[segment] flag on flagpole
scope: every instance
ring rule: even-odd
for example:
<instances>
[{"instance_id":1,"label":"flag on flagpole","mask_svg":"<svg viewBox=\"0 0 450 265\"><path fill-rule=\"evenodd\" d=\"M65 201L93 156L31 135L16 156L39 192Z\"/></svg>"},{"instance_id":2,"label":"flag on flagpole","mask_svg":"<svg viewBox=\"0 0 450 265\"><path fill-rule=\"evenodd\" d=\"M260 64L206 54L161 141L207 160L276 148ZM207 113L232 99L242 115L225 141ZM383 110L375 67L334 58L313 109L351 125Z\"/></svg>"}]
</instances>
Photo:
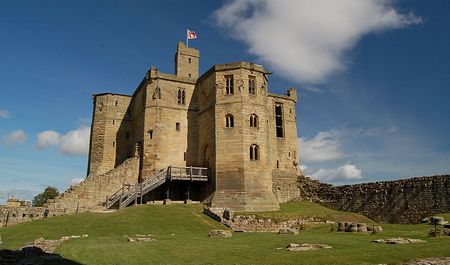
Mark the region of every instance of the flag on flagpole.
<instances>
[{"instance_id":1,"label":"flag on flagpole","mask_svg":"<svg viewBox=\"0 0 450 265\"><path fill-rule=\"evenodd\" d=\"M197 35L195 31L190 31L192 30L187 29L187 39L189 40L196 39L197 37Z\"/></svg>"}]
</instances>

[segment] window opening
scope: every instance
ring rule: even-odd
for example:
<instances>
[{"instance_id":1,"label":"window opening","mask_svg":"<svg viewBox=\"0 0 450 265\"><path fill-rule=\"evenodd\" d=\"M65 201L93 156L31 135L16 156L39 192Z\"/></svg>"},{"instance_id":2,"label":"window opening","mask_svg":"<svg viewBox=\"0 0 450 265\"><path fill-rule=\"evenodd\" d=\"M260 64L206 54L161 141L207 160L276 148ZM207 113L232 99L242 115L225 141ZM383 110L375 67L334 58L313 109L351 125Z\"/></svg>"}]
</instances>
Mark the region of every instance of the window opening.
<instances>
[{"instance_id":1,"label":"window opening","mask_svg":"<svg viewBox=\"0 0 450 265\"><path fill-rule=\"evenodd\" d=\"M250 127L252 127L257 128L258 126L258 116L255 114L251 114L250 117Z\"/></svg>"},{"instance_id":2,"label":"window opening","mask_svg":"<svg viewBox=\"0 0 450 265\"><path fill-rule=\"evenodd\" d=\"M180 131L180 124L178 121L176 124L176 131Z\"/></svg>"},{"instance_id":3,"label":"window opening","mask_svg":"<svg viewBox=\"0 0 450 265\"><path fill-rule=\"evenodd\" d=\"M226 120L226 127L229 128L234 127L234 118L232 114L228 114L225 116Z\"/></svg>"},{"instance_id":4,"label":"window opening","mask_svg":"<svg viewBox=\"0 0 450 265\"><path fill-rule=\"evenodd\" d=\"M185 105L185 94L186 96L185 90L180 88L178 91L178 105Z\"/></svg>"},{"instance_id":5,"label":"window opening","mask_svg":"<svg viewBox=\"0 0 450 265\"><path fill-rule=\"evenodd\" d=\"M259 160L259 149L258 145L254 144L253 143L250 147L250 160Z\"/></svg>"},{"instance_id":6,"label":"window opening","mask_svg":"<svg viewBox=\"0 0 450 265\"><path fill-rule=\"evenodd\" d=\"M248 83L249 93L251 95L255 95L256 93L256 81L255 77L250 76L249 79Z\"/></svg>"},{"instance_id":7,"label":"window opening","mask_svg":"<svg viewBox=\"0 0 450 265\"><path fill-rule=\"evenodd\" d=\"M150 139L154 138L153 137L153 130L149 130L149 133L148 131Z\"/></svg>"},{"instance_id":8,"label":"window opening","mask_svg":"<svg viewBox=\"0 0 450 265\"><path fill-rule=\"evenodd\" d=\"M226 94L229 95L234 94L234 80L232 75L228 76L225 76L226 82Z\"/></svg>"},{"instance_id":9,"label":"window opening","mask_svg":"<svg viewBox=\"0 0 450 265\"><path fill-rule=\"evenodd\" d=\"M275 113L276 131L276 136L279 137L284 137L283 122L283 117L282 104L276 104L275 107Z\"/></svg>"}]
</instances>

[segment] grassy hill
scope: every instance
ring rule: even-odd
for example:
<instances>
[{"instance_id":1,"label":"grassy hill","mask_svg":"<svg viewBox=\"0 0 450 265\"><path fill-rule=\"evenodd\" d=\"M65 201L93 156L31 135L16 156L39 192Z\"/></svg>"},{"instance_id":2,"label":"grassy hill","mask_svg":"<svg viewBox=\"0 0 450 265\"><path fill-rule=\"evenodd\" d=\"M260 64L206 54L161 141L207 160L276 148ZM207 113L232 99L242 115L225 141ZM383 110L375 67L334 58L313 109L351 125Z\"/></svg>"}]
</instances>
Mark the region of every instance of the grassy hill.
<instances>
[{"instance_id":1,"label":"grassy hill","mask_svg":"<svg viewBox=\"0 0 450 265\"><path fill-rule=\"evenodd\" d=\"M442 238L429 238L425 236L431 227L425 224L415 225L383 225L385 231L374 235L330 232L329 225L319 226L308 231L303 231L298 235L278 235L274 233L236 233L230 238L208 238L208 232L212 229L227 229L202 213L201 205L143 205L128 208L118 212L106 214L86 213L69 216L55 217L0 229L3 244L0 248L13 249L22 247L25 243L41 237L48 239L56 239L62 236L88 234L89 238L72 239L60 246L57 251L65 258L83 264L107 265L116 264L296 264L377 264L382 263L395 264L419 257L450 256L450 237ZM276 249L292 243L303 243L305 242L331 245L332 249L308 252L292 252ZM403 245L381 245L369 242L374 239L394 237L395 236L411 237L427 240L427 243ZM125 235L132 236L136 234L153 234L157 241L141 243L128 243ZM302 209L306 204L292 205L282 205L282 210L287 209L294 214L295 208ZM326 212L327 210L318 207L314 212L319 208L329 216L335 217L349 214L340 212Z\"/></svg>"}]
</instances>

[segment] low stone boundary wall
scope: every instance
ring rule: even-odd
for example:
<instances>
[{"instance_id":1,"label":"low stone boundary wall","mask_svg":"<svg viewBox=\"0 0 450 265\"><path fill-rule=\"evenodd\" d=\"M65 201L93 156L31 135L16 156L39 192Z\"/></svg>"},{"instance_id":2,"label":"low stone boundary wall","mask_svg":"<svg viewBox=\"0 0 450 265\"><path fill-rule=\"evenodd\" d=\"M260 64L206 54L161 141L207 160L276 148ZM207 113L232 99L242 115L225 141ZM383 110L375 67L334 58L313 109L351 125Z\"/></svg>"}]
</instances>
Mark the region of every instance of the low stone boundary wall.
<instances>
[{"instance_id":1,"label":"low stone boundary wall","mask_svg":"<svg viewBox=\"0 0 450 265\"><path fill-rule=\"evenodd\" d=\"M66 212L57 212L55 211L51 214L45 211L47 209L44 207L36 207L26 206L14 207L0 206L0 227L4 227L16 224L44 218L53 216L64 215Z\"/></svg>"}]
</instances>

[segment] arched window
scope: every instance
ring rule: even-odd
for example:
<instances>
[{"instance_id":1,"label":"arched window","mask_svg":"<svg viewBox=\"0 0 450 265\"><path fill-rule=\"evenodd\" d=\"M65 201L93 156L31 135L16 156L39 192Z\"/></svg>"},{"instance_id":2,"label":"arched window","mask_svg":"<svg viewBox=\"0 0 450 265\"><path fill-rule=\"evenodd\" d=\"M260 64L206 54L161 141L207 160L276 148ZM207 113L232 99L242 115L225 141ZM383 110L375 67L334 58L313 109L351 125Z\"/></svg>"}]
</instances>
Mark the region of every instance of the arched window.
<instances>
[{"instance_id":1,"label":"arched window","mask_svg":"<svg viewBox=\"0 0 450 265\"><path fill-rule=\"evenodd\" d=\"M181 88L178 91L178 105L185 105L185 90Z\"/></svg>"},{"instance_id":2,"label":"arched window","mask_svg":"<svg viewBox=\"0 0 450 265\"><path fill-rule=\"evenodd\" d=\"M234 127L234 118L232 114L228 114L225 116L226 120L226 127L229 128Z\"/></svg>"},{"instance_id":3,"label":"arched window","mask_svg":"<svg viewBox=\"0 0 450 265\"><path fill-rule=\"evenodd\" d=\"M250 160L259 160L259 146L255 144L252 144L250 147Z\"/></svg>"},{"instance_id":4,"label":"arched window","mask_svg":"<svg viewBox=\"0 0 450 265\"><path fill-rule=\"evenodd\" d=\"M158 87L156 87L154 92L153 95L153 100L157 99L161 99L161 93L159 85Z\"/></svg>"},{"instance_id":5,"label":"arched window","mask_svg":"<svg viewBox=\"0 0 450 265\"><path fill-rule=\"evenodd\" d=\"M252 127L257 128L258 126L258 116L255 114L251 114L250 117L250 127Z\"/></svg>"}]
</instances>

